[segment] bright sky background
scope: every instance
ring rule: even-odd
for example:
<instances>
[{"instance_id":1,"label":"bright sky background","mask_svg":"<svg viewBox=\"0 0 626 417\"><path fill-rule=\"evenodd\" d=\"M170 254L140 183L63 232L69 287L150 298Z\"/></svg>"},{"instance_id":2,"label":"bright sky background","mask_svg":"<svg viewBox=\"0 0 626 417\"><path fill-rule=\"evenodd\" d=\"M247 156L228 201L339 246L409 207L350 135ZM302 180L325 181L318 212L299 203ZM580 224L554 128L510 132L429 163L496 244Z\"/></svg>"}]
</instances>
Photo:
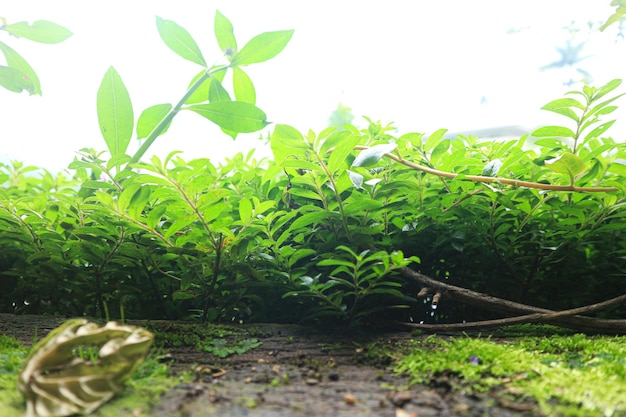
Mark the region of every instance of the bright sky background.
<instances>
[{"instance_id":1,"label":"bright sky background","mask_svg":"<svg viewBox=\"0 0 626 417\"><path fill-rule=\"evenodd\" d=\"M455 132L515 124L530 129L542 124L564 123L567 119L538 109L570 89L563 83L576 73L570 68L539 70L561 57L555 48L564 46L570 35L563 28L575 21L580 30L573 43L587 41L579 67L589 72L596 87L614 78L626 79L626 42L619 37L617 24L605 31L587 30L587 22L604 22L613 11L608 0L527 0L523 1L485 0L388 0L246 1L240 0L208 1L136 0L130 1L2 0L0 15L12 22L46 19L67 27L75 34L60 45L45 45L0 34L0 38L25 57L39 75L44 96L17 95L0 88L0 162L16 159L54 171L65 168L80 147L106 148L97 124L96 93L106 69L112 64L120 74L131 94L136 118L143 109L157 103L176 103L200 67L177 56L164 45L156 31L155 16L176 21L194 36L208 62L218 62L221 55L213 34L213 21L216 8L232 21L239 46L261 32L295 28L293 40L277 58L246 68L257 88L257 104L273 123L287 123L303 131L320 131L339 102L353 109L356 124L364 126L362 115L385 122L394 122L399 134L410 132L430 132L443 127ZM204 118L192 113L180 112L167 134L157 140L151 152L164 156L173 149L183 150L185 158L209 157L216 161L260 145L258 133L232 140ZM617 118L622 120L608 132L621 141L626 135L626 104L622 98ZM133 139L128 154L138 149Z\"/></svg>"}]
</instances>

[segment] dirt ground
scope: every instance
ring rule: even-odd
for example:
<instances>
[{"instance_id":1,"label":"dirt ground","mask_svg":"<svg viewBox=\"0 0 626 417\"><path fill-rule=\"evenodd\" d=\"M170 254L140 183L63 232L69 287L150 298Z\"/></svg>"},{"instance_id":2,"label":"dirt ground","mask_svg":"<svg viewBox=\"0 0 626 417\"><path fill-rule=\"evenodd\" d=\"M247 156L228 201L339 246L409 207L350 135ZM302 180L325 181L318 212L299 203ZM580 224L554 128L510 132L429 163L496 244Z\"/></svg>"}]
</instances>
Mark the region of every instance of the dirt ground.
<instances>
[{"instance_id":1,"label":"dirt ground","mask_svg":"<svg viewBox=\"0 0 626 417\"><path fill-rule=\"evenodd\" d=\"M172 359L172 372L191 371L196 375L194 382L180 384L170 391L149 414L158 417L242 416L285 417L346 416L385 417L474 416L540 416L536 404L529 400L511 399L506 392L495 390L480 396L468 395L463 388L462 383L451 376L443 375L434 378L428 386L408 386L407 377L392 374L383 356L373 356L367 346L374 341L381 346L411 339L410 333L328 328L322 329L291 325L256 324L245 326L247 332L262 342L261 346L242 354L235 354L223 359L206 352L200 352L188 347L167 349ZM0 313L0 333L12 336L29 346L34 339L43 337L65 319L42 316L19 316ZM153 323L148 326L163 326L172 327L171 323Z\"/></svg>"}]
</instances>

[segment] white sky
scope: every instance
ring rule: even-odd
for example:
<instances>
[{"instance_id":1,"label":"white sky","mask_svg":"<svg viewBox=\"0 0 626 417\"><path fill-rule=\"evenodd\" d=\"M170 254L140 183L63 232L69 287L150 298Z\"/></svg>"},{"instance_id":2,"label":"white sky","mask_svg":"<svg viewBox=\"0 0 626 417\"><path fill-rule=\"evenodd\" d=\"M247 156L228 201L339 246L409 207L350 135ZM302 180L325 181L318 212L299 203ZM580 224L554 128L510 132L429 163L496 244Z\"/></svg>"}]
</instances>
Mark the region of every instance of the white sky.
<instances>
[{"instance_id":1,"label":"white sky","mask_svg":"<svg viewBox=\"0 0 626 417\"><path fill-rule=\"evenodd\" d=\"M95 102L97 89L107 68L112 64L120 74L130 93L137 118L142 110L156 103L176 103L185 91L190 79L202 69L171 52L162 42L156 30L155 16L173 20L188 30L199 44L208 63L216 62L221 55L213 35L213 21L216 8L232 21L240 48L253 36L265 31L296 29L289 46L275 59L246 68L257 88L257 104L272 122L290 124L302 131L320 131L339 102L354 109L355 123L363 125L361 116L396 124L399 134L416 131L428 133L443 127L455 132L514 124L529 128L542 124L566 123L566 119L538 109L570 89L562 84L573 72L566 69L539 71L540 67L560 59L555 47L564 46L569 34L562 28L575 20L582 30L577 39L588 40L584 54L590 56L579 64L594 77L593 85L600 85L614 78L626 78L626 41L618 40L616 24L603 33L585 30L587 21L602 22L613 12L609 0L489 0L354 1L350 0L185 1L157 0L110 1L58 0L2 0L0 15L12 22L45 19L64 25L75 34L62 44L45 45L0 34L0 38L28 60L40 77L44 96L17 95L0 88L0 161L19 160L51 170L64 169L81 147L106 148L98 127ZM173 149L183 150L185 158L210 157L217 161L260 144L257 133L233 141L203 117L182 111L166 135L158 138L152 151L163 156ZM615 116L622 120L608 133L623 141L626 130L626 102ZM138 146L133 139L128 152L132 154ZM511 29L520 29L515 34L506 34Z\"/></svg>"}]
</instances>

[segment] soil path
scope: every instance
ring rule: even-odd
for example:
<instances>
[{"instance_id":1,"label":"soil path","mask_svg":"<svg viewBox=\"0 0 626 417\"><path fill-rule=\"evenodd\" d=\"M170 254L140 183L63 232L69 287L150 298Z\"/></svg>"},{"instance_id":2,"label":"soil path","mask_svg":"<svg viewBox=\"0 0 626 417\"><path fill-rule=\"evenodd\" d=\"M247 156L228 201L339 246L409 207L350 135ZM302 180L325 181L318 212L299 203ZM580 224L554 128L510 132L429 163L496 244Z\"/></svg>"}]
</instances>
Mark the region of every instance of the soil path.
<instances>
[{"instance_id":1,"label":"soil path","mask_svg":"<svg viewBox=\"0 0 626 417\"><path fill-rule=\"evenodd\" d=\"M173 360L172 372L193 370L196 376L194 382L181 384L169 392L149 414L156 417L245 416L282 417L353 416L376 417L481 416L535 416L539 414L534 403L512 403L503 399L497 391L480 396L465 395L461 386L451 378L443 376L432 381L431 386L414 386L407 388L407 377L395 375L389 368L384 355L374 355L367 347L374 343L383 348L412 338L406 333L324 328L320 329L291 325L257 324L243 327L247 337L253 337L262 342L260 346L242 354L236 354L224 359L189 348L168 348ZM65 319L41 316L19 316L0 313L0 333L12 336L29 346L34 339L43 337ZM152 323L148 326L173 326L172 322ZM233 340L242 336L226 336Z\"/></svg>"}]
</instances>

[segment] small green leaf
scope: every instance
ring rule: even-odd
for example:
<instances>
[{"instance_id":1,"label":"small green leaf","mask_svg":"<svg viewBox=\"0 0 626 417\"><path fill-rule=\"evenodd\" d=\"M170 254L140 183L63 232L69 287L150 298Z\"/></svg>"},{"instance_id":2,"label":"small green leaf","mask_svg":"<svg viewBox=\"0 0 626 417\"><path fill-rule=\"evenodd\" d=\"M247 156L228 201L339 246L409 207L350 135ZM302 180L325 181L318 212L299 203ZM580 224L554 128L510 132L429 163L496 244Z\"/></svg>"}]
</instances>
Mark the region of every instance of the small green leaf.
<instances>
[{"instance_id":1,"label":"small green leaf","mask_svg":"<svg viewBox=\"0 0 626 417\"><path fill-rule=\"evenodd\" d=\"M559 173L566 174L573 178L585 170L585 165L582 159L576 155L570 152L566 152L556 158L549 160L545 161L545 165L554 172Z\"/></svg>"},{"instance_id":2,"label":"small green leaf","mask_svg":"<svg viewBox=\"0 0 626 417\"><path fill-rule=\"evenodd\" d=\"M603 86L598 88L593 96L593 100L595 101L619 87L621 85L622 81L621 79L615 79L610 81L605 85ZM626 10L626 8L623 9Z\"/></svg>"},{"instance_id":3,"label":"small green leaf","mask_svg":"<svg viewBox=\"0 0 626 417\"><path fill-rule=\"evenodd\" d=\"M214 22L214 30L217 41L221 51L227 55L230 60L237 51L237 43L234 34L233 24L222 14L218 11L216 11Z\"/></svg>"},{"instance_id":4,"label":"small green leaf","mask_svg":"<svg viewBox=\"0 0 626 417\"><path fill-rule=\"evenodd\" d=\"M256 93L254 85L249 77L242 69L238 67L233 67L233 88L236 100L241 101L247 102L252 104L256 104Z\"/></svg>"},{"instance_id":5,"label":"small green leaf","mask_svg":"<svg viewBox=\"0 0 626 417\"><path fill-rule=\"evenodd\" d=\"M137 139L142 139L148 137L149 135L154 129L166 116L172 108L172 104L167 103L161 104L154 105L144 110L141 114L137 122L136 133L137 131ZM162 134L167 131L171 123L160 133Z\"/></svg>"},{"instance_id":6,"label":"small green leaf","mask_svg":"<svg viewBox=\"0 0 626 417\"><path fill-rule=\"evenodd\" d=\"M499 159L495 159L491 161L489 161L489 162L484 168L481 174L483 176L488 176L493 177L497 176L498 173L503 163Z\"/></svg>"},{"instance_id":7,"label":"small green leaf","mask_svg":"<svg viewBox=\"0 0 626 417\"><path fill-rule=\"evenodd\" d=\"M428 152L436 147L442 139L447 131L447 129L439 129L431 134L427 139L425 144L424 145L424 150Z\"/></svg>"},{"instance_id":8,"label":"small green leaf","mask_svg":"<svg viewBox=\"0 0 626 417\"><path fill-rule=\"evenodd\" d=\"M191 105L184 109L193 111L217 124L218 126L231 131L241 133L248 133L260 130L269 124L267 120L264 112L252 104L238 101L224 101L212 103Z\"/></svg>"},{"instance_id":9,"label":"small green leaf","mask_svg":"<svg viewBox=\"0 0 626 417\"><path fill-rule=\"evenodd\" d=\"M15 68L3 66L0 65L0 85L8 90L13 92L20 93L24 90L28 91L31 95L34 94L34 86L33 81L29 79L27 75L21 71Z\"/></svg>"},{"instance_id":10,"label":"small green leaf","mask_svg":"<svg viewBox=\"0 0 626 417\"><path fill-rule=\"evenodd\" d=\"M245 221L249 220L252 216L253 212L252 204L251 204L250 200L243 198L239 203L239 215L241 220Z\"/></svg>"},{"instance_id":11,"label":"small green leaf","mask_svg":"<svg viewBox=\"0 0 626 417\"><path fill-rule=\"evenodd\" d=\"M376 145L360 152L357 156L352 164L352 166L358 167L361 166L363 167L372 165L376 163L387 153L393 152L397 146L394 142L389 144L382 144Z\"/></svg>"},{"instance_id":12,"label":"small green leaf","mask_svg":"<svg viewBox=\"0 0 626 417\"><path fill-rule=\"evenodd\" d=\"M533 132L531 136L540 137L566 137L575 138L575 133L570 129L565 127L559 126L546 126L538 129Z\"/></svg>"},{"instance_id":13,"label":"small green leaf","mask_svg":"<svg viewBox=\"0 0 626 417\"><path fill-rule=\"evenodd\" d=\"M274 57L283 50L291 38L294 32L293 30L285 30L283 31L266 32L252 38L233 58L232 65L238 65L243 66L266 61Z\"/></svg>"},{"instance_id":14,"label":"small green leaf","mask_svg":"<svg viewBox=\"0 0 626 417\"><path fill-rule=\"evenodd\" d=\"M222 84L227 68L222 66L223 70L212 73L210 78L206 79L189 97L184 104L193 104L205 102L208 100L211 81L211 77L212 77L216 78ZM189 84L188 88L190 88L202 75L203 77L207 70L203 70L195 76L193 78ZM215 70L214 66L211 70Z\"/></svg>"},{"instance_id":15,"label":"small green leaf","mask_svg":"<svg viewBox=\"0 0 626 417\"><path fill-rule=\"evenodd\" d=\"M354 187L358 189L362 189L363 187L363 175L360 174L349 170L347 170L348 175L350 180Z\"/></svg>"},{"instance_id":16,"label":"small green leaf","mask_svg":"<svg viewBox=\"0 0 626 417\"><path fill-rule=\"evenodd\" d=\"M608 130L616 121L617 120L613 120L604 123L596 127L590 132L585 136L584 140L585 144L588 140L599 137Z\"/></svg>"},{"instance_id":17,"label":"small green leaf","mask_svg":"<svg viewBox=\"0 0 626 417\"><path fill-rule=\"evenodd\" d=\"M578 121L579 115L571 108L576 108L584 111L584 106L577 100L570 98L563 98L556 100L552 101L543 106L542 109L554 112L563 115L572 119L575 121Z\"/></svg>"},{"instance_id":18,"label":"small green leaf","mask_svg":"<svg viewBox=\"0 0 626 417\"><path fill-rule=\"evenodd\" d=\"M276 163L281 164L287 159L296 160L296 161L300 159L305 160L309 147L305 141L303 136L298 130L291 126L283 124L279 124L275 126L270 139L270 144Z\"/></svg>"},{"instance_id":19,"label":"small green leaf","mask_svg":"<svg viewBox=\"0 0 626 417\"><path fill-rule=\"evenodd\" d=\"M110 67L105 74L97 94L97 112L99 124L102 134L111 155L114 156L125 153L131 139L133 131L134 119L132 105L128 92L120 76L114 68Z\"/></svg>"},{"instance_id":20,"label":"small green leaf","mask_svg":"<svg viewBox=\"0 0 626 417\"><path fill-rule=\"evenodd\" d=\"M190 61L206 67L207 66L202 54L197 44L188 31L174 22L157 17L156 19L158 32L166 45L173 51L180 56Z\"/></svg>"},{"instance_id":21,"label":"small green leaf","mask_svg":"<svg viewBox=\"0 0 626 417\"><path fill-rule=\"evenodd\" d=\"M23 87L18 92L24 90L28 91L31 95L35 94L42 95L39 78L35 72L25 59L14 50L2 42L0 42L0 49L3 53L8 67L19 70L24 75L18 77L17 84L13 84L16 88L19 86Z\"/></svg>"},{"instance_id":22,"label":"small green leaf","mask_svg":"<svg viewBox=\"0 0 626 417\"><path fill-rule=\"evenodd\" d=\"M331 173L335 173L347 167L349 162L348 157L360 140L360 136L355 135L348 131L344 131L334 134L339 137L327 163L328 169Z\"/></svg>"},{"instance_id":23,"label":"small green leaf","mask_svg":"<svg viewBox=\"0 0 626 417\"><path fill-rule=\"evenodd\" d=\"M229 94L226 89L222 86L221 82L217 78L212 76L210 79L208 95L208 100L212 103L216 102L231 101L231 98Z\"/></svg>"},{"instance_id":24,"label":"small green leaf","mask_svg":"<svg viewBox=\"0 0 626 417\"><path fill-rule=\"evenodd\" d=\"M4 29L13 35L41 43L54 44L62 42L72 35L72 32L64 27L52 22L44 20L40 20L33 22L31 26L26 22L20 22L13 24L6 25Z\"/></svg>"}]
</instances>

